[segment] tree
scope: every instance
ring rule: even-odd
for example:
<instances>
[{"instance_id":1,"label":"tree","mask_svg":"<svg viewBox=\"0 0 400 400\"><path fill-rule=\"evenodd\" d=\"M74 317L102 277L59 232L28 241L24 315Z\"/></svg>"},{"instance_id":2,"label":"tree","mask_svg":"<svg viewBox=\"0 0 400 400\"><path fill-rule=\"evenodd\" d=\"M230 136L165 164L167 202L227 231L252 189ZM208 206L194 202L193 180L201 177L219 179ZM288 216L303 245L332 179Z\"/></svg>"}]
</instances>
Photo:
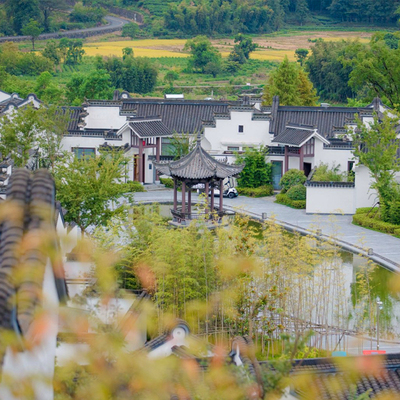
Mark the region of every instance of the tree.
<instances>
[{"instance_id":1,"label":"tree","mask_svg":"<svg viewBox=\"0 0 400 400\"><path fill-rule=\"evenodd\" d=\"M131 200L131 196L125 195L126 187L120 182L124 177L125 165L127 161L122 153L117 151L102 152L98 157L87 157L83 159L73 156L64 160L65 162L56 166L54 173L57 192L57 198L60 202L68 211L65 217L67 221L74 222L84 231L90 226L104 225L112 218L124 212L124 207L111 208L110 203L117 202L122 198Z\"/></svg>"},{"instance_id":2,"label":"tree","mask_svg":"<svg viewBox=\"0 0 400 400\"><path fill-rule=\"evenodd\" d=\"M80 38L75 40L69 40L66 42L68 47L67 47L65 60L65 64L71 65L75 65L80 63L82 60L82 56L86 53L83 49L83 42ZM61 42L60 40L60 44L61 46Z\"/></svg>"},{"instance_id":3,"label":"tree","mask_svg":"<svg viewBox=\"0 0 400 400\"><path fill-rule=\"evenodd\" d=\"M38 0L7 0L6 6L7 14L8 18L13 21L13 27L14 31L18 34L22 34L23 27L27 25L31 19L38 21L40 20L40 12Z\"/></svg>"},{"instance_id":4,"label":"tree","mask_svg":"<svg viewBox=\"0 0 400 400\"><path fill-rule=\"evenodd\" d=\"M61 10L63 11L68 9L68 3L67 5L64 1L54 0L39 0L39 6L43 14L43 25L45 33L50 31L50 16L52 11L57 10Z\"/></svg>"},{"instance_id":5,"label":"tree","mask_svg":"<svg viewBox=\"0 0 400 400\"><path fill-rule=\"evenodd\" d=\"M42 55L50 60L57 66L60 64L61 60L61 53L56 41L54 40L49 40L46 44L46 45L43 51L42 50Z\"/></svg>"},{"instance_id":6,"label":"tree","mask_svg":"<svg viewBox=\"0 0 400 400\"><path fill-rule=\"evenodd\" d=\"M309 14L309 10L307 2L307 0L297 0L296 3L296 17L299 19L300 25L303 25Z\"/></svg>"},{"instance_id":7,"label":"tree","mask_svg":"<svg viewBox=\"0 0 400 400\"><path fill-rule=\"evenodd\" d=\"M68 123L68 116L65 112L54 106L47 107L43 106L37 109L30 105L20 109L12 115L6 115L1 118L0 123L2 128L1 133L0 150L2 157L11 156L16 167L24 167L30 156L30 150L38 149L39 165L52 169L54 166L57 158L61 153L61 142L62 138L67 131Z\"/></svg>"},{"instance_id":8,"label":"tree","mask_svg":"<svg viewBox=\"0 0 400 400\"><path fill-rule=\"evenodd\" d=\"M36 20L32 19L30 19L29 23L25 25L22 29L22 31L23 35L30 36L32 43L32 49L34 52L35 48L34 47L35 41L39 36L42 32L43 30L39 25L39 24Z\"/></svg>"},{"instance_id":9,"label":"tree","mask_svg":"<svg viewBox=\"0 0 400 400\"><path fill-rule=\"evenodd\" d=\"M305 68L309 74L309 78L317 90L318 94L325 99L330 99L336 101L344 102L349 98L354 98L356 93L349 84L350 75L353 69L351 62L347 62L355 57L359 53L364 54L364 45L358 42L343 41L337 42L332 42L318 41L311 49L311 54L305 62Z\"/></svg>"},{"instance_id":10,"label":"tree","mask_svg":"<svg viewBox=\"0 0 400 400\"><path fill-rule=\"evenodd\" d=\"M36 80L36 84L34 90L35 94L43 101L48 104L61 104L63 100L63 96L64 90L57 85L52 81L53 77L48 71L44 71Z\"/></svg>"},{"instance_id":11,"label":"tree","mask_svg":"<svg viewBox=\"0 0 400 400\"><path fill-rule=\"evenodd\" d=\"M313 86L312 82L309 80L308 75L303 69L299 69L299 85L298 87L301 105L306 106L315 106L319 99L316 93L316 89Z\"/></svg>"},{"instance_id":12,"label":"tree","mask_svg":"<svg viewBox=\"0 0 400 400\"><path fill-rule=\"evenodd\" d=\"M211 43L206 36L198 36L193 39L187 41L185 45L184 49L189 51L191 55L188 60L188 66L189 68L201 73L206 73L206 67L209 63L213 63L215 65L221 64L221 56L217 49L213 47Z\"/></svg>"},{"instance_id":13,"label":"tree","mask_svg":"<svg viewBox=\"0 0 400 400\"><path fill-rule=\"evenodd\" d=\"M123 59L126 59L128 57L134 57L134 53L132 48L128 47L126 47L122 49L123 57Z\"/></svg>"},{"instance_id":14,"label":"tree","mask_svg":"<svg viewBox=\"0 0 400 400\"><path fill-rule=\"evenodd\" d=\"M262 147L258 148L246 148L244 155L237 155L236 160L236 164L246 164L238 179L238 187L257 188L272 183L272 171L271 164L266 162L266 157L268 153L267 147Z\"/></svg>"},{"instance_id":15,"label":"tree","mask_svg":"<svg viewBox=\"0 0 400 400\"><path fill-rule=\"evenodd\" d=\"M139 30L139 26L135 23L131 22L127 24L125 24L122 28L122 36L125 37L129 37L132 39L136 38L137 35Z\"/></svg>"},{"instance_id":16,"label":"tree","mask_svg":"<svg viewBox=\"0 0 400 400\"><path fill-rule=\"evenodd\" d=\"M235 35L234 42L236 43L232 51L229 55L228 60L242 64L246 63L250 56L251 52L255 51L258 46L256 43L253 43L252 39L241 34Z\"/></svg>"},{"instance_id":17,"label":"tree","mask_svg":"<svg viewBox=\"0 0 400 400\"><path fill-rule=\"evenodd\" d=\"M295 57L297 58L297 62L299 62L302 67L306 59L309 53L309 49L299 48L295 50Z\"/></svg>"},{"instance_id":18,"label":"tree","mask_svg":"<svg viewBox=\"0 0 400 400\"><path fill-rule=\"evenodd\" d=\"M355 90L366 87L369 91L371 97L378 96L389 102L392 108L400 109L400 51L396 48L389 47L385 39L385 33L377 33L372 36L369 46L363 52L359 52L355 57L347 61L348 65L352 66L349 83Z\"/></svg>"},{"instance_id":19,"label":"tree","mask_svg":"<svg viewBox=\"0 0 400 400\"><path fill-rule=\"evenodd\" d=\"M174 159L177 160L190 153L194 148L196 144L191 138L189 134L185 133L176 133L176 131L170 139L169 138L168 154L174 156Z\"/></svg>"},{"instance_id":20,"label":"tree","mask_svg":"<svg viewBox=\"0 0 400 400\"><path fill-rule=\"evenodd\" d=\"M110 75L104 70L97 70L90 74L85 74L75 73L66 85L66 97L71 104L79 105L83 102L85 98L92 99L112 99L113 89L114 89L111 85Z\"/></svg>"},{"instance_id":21,"label":"tree","mask_svg":"<svg viewBox=\"0 0 400 400\"><path fill-rule=\"evenodd\" d=\"M304 71L299 66L294 63L290 63L286 56L284 60L276 70L271 73L267 84L264 88L263 100L265 104L271 104L274 96L279 95L281 105L315 105L317 100L316 92Z\"/></svg>"},{"instance_id":22,"label":"tree","mask_svg":"<svg viewBox=\"0 0 400 400\"><path fill-rule=\"evenodd\" d=\"M164 81L168 83L172 89L173 85L173 82L178 79L179 79L179 75L177 71L173 70L168 70L164 77Z\"/></svg>"},{"instance_id":23,"label":"tree","mask_svg":"<svg viewBox=\"0 0 400 400\"><path fill-rule=\"evenodd\" d=\"M354 155L358 158L359 162L368 168L374 180L372 187L377 190L384 220L388 220L388 213L391 203L399 196L397 186L398 186L394 179L395 173L400 171L400 161L397 157L397 153L399 146L396 129L399 119L395 114L390 116L386 114L381 118L375 115L372 124L364 124L359 118L357 121L357 127L354 131L350 129L349 134L351 135L354 146Z\"/></svg>"}]
</instances>

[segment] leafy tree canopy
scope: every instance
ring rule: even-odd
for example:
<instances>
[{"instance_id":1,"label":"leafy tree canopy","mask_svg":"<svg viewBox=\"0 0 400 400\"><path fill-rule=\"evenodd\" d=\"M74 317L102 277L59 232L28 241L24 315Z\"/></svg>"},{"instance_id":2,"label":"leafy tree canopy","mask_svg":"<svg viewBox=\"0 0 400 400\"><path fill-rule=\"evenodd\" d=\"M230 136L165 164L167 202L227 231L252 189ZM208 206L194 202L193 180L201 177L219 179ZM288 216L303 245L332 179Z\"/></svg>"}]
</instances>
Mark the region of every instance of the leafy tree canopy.
<instances>
[{"instance_id":1,"label":"leafy tree canopy","mask_svg":"<svg viewBox=\"0 0 400 400\"><path fill-rule=\"evenodd\" d=\"M272 171L271 164L266 162L266 157L268 153L268 149L264 146L259 148L247 148L243 154L237 155L236 160L237 164L246 164L238 179L238 186L240 187L255 188L271 184L272 180Z\"/></svg>"},{"instance_id":2,"label":"leafy tree canopy","mask_svg":"<svg viewBox=\"0 0 400 400\"><path fill-rule=\"evenodd\" d=\"M198 36L193 39L187 41L183 50L187 50L192 54L188 61L188 67L192 69L197 72L206 73L207 65L211 63L215 65L221 65L221 55L216 48L214 48L209 40L206 36Z\"/></svg>"},{"instance_id":3,"label":"leafy tree canopy","mask_svg":"<svg viewBox=\"0 0 400 400\"><path fill-rule=\"evenodd\" d=\"M285 105L313 106L317 104L318 97L315 90L306 73L299 66L290 62L286 56L284 60L276 70L271 73L267 84L264 88L263 100L265 104L271 104L274 96L278 95L280 99L280 104Z\"/></svg>"},{"instance_id":4,"label":"leafy tree canopy","mask_svg":"<svg viewBox=\"0 0 400 400\"><path fill-rule=\"evenodd\" d=\"M131 201L131 195L125 195L126 187L120 182L124 177L125 166L127 162L122 152L102 152L98 157L87 157L83 159L73 156L68 157L65 162L56 166L54 173L57 191L57 198L60 202L68 211L66 218L67 221L74 222L83 230L92 225L105 225L111 218L124 212L126 208L122 207L112 208L111 202L116 202L122 198Z\"/></svg>"}]
</instances>

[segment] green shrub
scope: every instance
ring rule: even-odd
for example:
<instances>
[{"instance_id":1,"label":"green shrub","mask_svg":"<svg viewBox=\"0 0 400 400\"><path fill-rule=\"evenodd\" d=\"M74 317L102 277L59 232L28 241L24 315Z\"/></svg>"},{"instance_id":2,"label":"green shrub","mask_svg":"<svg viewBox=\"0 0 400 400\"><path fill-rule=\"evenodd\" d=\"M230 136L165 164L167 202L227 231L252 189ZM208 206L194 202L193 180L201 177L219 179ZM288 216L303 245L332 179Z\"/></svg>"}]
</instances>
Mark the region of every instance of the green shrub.
<instances>
[{"instance_id":1,"label":"green shrub","mask_svg":"<svg viewBox=\"0 0 400 400\"><path fill-rule=\"evenodd\" d=\"M371 209L371 207L364 207L356 209L356 214L364 214L368 213Z\"/></svg>"},{"instance_id":2,"label":"green shrub","mask_svg":"<svg viewBox=\"0 0 400 400\"><path fill-rule=\"evenodd\" d=\"M400 228L400 226L398 225L382 221L378 218L369 217L365 214L358 214L356 213L353 217L353 223L361 226L367 228L373 229L384 233L393 234Z\"/></svg>"},{"instance_id":3,"label":"green shrub","mask_svg":"<svg viewBox=\"0 0 400 400\"><path fill-rule=\"evenodd\" d=\"M129 180L125 183L122 184L126 187L125 188L126 192L132 192L130 193L137 192L144 192L146 191L142 184L140 182L134 181L129 181Z\"/></svg>"},{"instance_id":4,"label":"green shrub","mask_svg":"<svg viewBox=\"0 0 400 400\"><path fill-rule=\"evenodd\" d=\"M237 188L238 193L249 197L262 197L269 196L273 195L273 186L271 185L266 185L258 188Z\"/></svg>"},{"instance_id":5,"label":"green shrub","mask_svg":"<svg viewBox=\"0 0 400 400\"><path fill-rule=\"evenodd\" d=\"M305 183L307 178L304 174L304 172L299 170L293 169L291 169L284 174L280 181L280 185L282 189L282 193L286 193L290 188L296 185Z\"/></svg>"},{"instance_id":6,"label":"green shrub","mask_svg":"<svg viewBox=\"0 0 400 400\"><path fill-rule=\"evenodd\" d=\"M395 228L394 235L395 235L399 237L400 237L400 228L396 229Z\"/></svg>"},{"instance_id":7,"label":"green shrub","mask_svg":"<svg viewBox=\"0 0 400 400\"><path fill-rule=\"evenodd\" d=\"M304 185L300 184L292 187L288 190L286 194L289 199L294 200L306 200L306 188Z\"/></svg>"},{"instance_id":8,"label":"green shrub","mask_svg":"<svg viewBox=\"0 0 400 400\"><path fill-rule=\"evenodd\" d=\"M276 203L286 205L293 208L300 209L305 209L306 207L306 201L304 200L292 200L285 194L281 194L283 193L276 195Z\"/></svg>"},{"instance_id":9,"label":"green shrub","mask_svg":"<svg viewBox=\"0 0 400 400\"><path fill-rule=\"evenodd\" d=\"M389 207L389 213L388 218L390 223L398 225L400 225L400 200L395 200L393 201L392 201Z\"/></svg>"},{"instance_id":10,"label":"green shrub","mask_svg":"<svg viewBox=\"0 0 400 400\"><path fill-rule=\"evenodd\" d=\"M160 178L160 183L165 185L166 188L174 188L174 183L172 178Z\"/></svg>"},{"instance_id":11,"label":"green shrub","mask_svg":"<svg viewBox=\"0 0 400 400\"><path fill-rule=\"evenodd\" d=\"M349 174L345 172L341 173L339 171L340 164L336 166L329 168L328 164L322 163L315 169L312 177L312 181L323 182L349 182L354 180L353 174Z\"/></svg>"}]
</instances>

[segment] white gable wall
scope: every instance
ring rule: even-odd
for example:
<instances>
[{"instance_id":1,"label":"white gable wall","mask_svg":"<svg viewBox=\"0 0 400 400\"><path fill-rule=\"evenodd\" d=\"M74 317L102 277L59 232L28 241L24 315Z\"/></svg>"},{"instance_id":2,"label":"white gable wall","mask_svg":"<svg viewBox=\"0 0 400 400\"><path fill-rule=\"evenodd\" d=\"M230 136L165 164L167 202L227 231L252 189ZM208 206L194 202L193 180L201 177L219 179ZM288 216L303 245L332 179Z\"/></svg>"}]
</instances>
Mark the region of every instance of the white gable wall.
<instances>
[{"instance_id":1,"label":"white gable wall","mask_svg":"<svg viewBox=\"0 0 400 400\"><path fill-rule=\"evenodd\" d=\"M230 115L231 119L216 119L216 127L204 127L204 136L210 145L204 148L210 147L211 153L222 153L228 149L228 146L239 147L242 151L242 147L251 146L270 145L272 137L269 133L269 121L252 120L253 112L243 112L231 111ZM243 126L243 133L239 132L239 125Z\"/></svg>"},{"instance_id":2,"label":"white gable wall","mask_svg":"<svg viewBox=\"0 0 400 400\"><path fill-rule=\"evenodd\" d=\"M7 93L0 90L0 102L2 102L11 98L11 95Z\"/></svg>"},{"instance_id":3,"label":"white gable wall","mask_svg":"<svg viewBox=\"0 0 400 400\"><path fill-rule=\"evenodd\" d=\"M122 127L126 121L126 117L119 115L120 110L120 106L89 106L85 109L89 115L85 117L86 129L118 129Z\"/></svg>"}]
</instances>

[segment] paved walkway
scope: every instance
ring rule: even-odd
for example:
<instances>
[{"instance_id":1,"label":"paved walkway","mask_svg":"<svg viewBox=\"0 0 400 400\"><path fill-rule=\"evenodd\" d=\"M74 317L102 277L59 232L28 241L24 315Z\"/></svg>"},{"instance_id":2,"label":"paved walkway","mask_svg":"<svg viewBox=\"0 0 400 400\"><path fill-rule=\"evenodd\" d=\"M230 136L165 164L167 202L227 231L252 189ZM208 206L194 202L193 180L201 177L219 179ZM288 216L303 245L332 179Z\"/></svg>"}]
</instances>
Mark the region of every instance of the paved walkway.
<instances>
[{"instance_id":1,"label":"paved walkway","mask_svg":"<svg viewBox=\"0 0 400 400\"><path fill-rule=\"evenodd\" d=\"M345 249L354 252L363 254L368 256L368 249L372 249L373 254L368 257L387 268L400 273L400 239L391 236L353 225L351 216L343 215L314 215L306 214L305 210L298 210L274 203L275 197L253 198L242 196L233 199L224 198L224 208L228 208L248 214L260 219L263 213L267 213L268 218L274 217L278 223L290 230L306 233L312 232L315 234L319 228L324 238L334 237L337 243ZM140 193L135 193L135 202L158 202L162 203L169 202L173 203L173 191L165 189ZM198 195L192 195L192 202L196 201Z\"/></svg>"}]
</instances>

